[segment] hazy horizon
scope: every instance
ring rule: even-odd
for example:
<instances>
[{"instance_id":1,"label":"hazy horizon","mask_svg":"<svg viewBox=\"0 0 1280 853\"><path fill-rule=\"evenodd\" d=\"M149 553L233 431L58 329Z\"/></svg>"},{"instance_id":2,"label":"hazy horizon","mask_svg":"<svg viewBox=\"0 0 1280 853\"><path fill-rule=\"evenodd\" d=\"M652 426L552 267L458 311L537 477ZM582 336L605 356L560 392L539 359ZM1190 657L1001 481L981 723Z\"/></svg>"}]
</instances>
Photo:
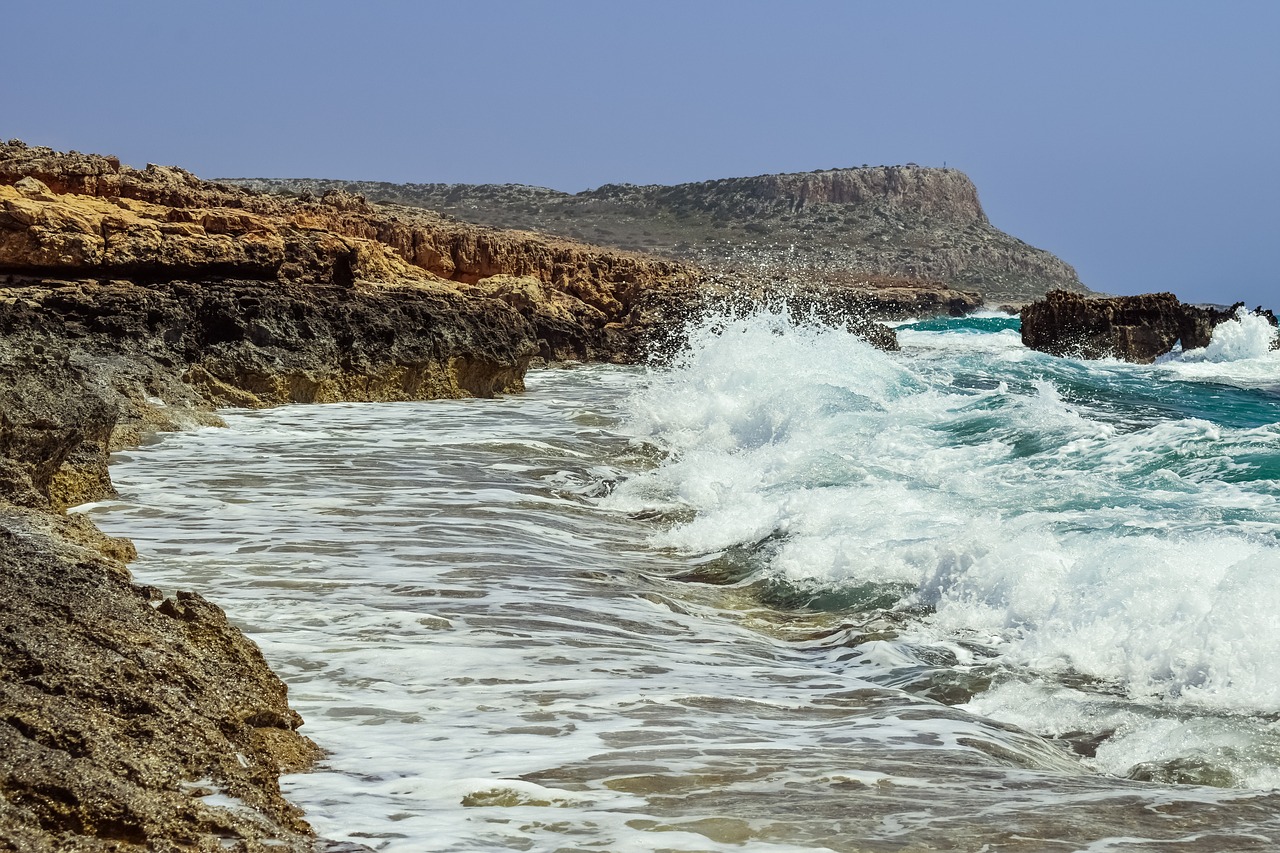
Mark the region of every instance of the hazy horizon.
<instances>
[{"instance_id":1,"label":"hazy horizon","mask_svg":"<svg viewBox=\"0 0 1280 853\"><path fill-rule=\"evenodd\" d=\"M0 135L38 145L115 155L131 165L178 165L204 177L301 177L424 183L519 183L574 192L608 183L665 184L861 165L947 165L970 175L993 225L1074 265L1088 287L1116 294L1171 290L1187 301L1280 305L1280 277L1271 256L1280 230L1280 121L1275 85L1280 76L1280 5L1254 0L1209 7L1187 2L1077 3L1066 7L1010 2L797 3L783 7L753 0L634 4L473 2L468 4L376 2L353 7L327 0L256 5L235 0L211 7L144 0L121 7L55 0L10 11L12 42L0 57Z\"/></svg>"}]
</instances>

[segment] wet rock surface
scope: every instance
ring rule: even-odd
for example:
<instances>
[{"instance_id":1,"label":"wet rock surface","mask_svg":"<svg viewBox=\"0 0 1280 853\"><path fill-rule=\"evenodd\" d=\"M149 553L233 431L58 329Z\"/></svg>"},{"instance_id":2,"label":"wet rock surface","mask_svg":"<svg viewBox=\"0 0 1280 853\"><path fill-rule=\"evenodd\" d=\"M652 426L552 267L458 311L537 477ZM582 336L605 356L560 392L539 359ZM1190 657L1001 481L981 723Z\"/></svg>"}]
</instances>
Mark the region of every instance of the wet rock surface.
<instances>
[{"instance_id":1,"label":"wet rock surface","mask_svg":"<svg viewBox=\"0 0 1280 853\"><path fill-rule=\"evenodd\" d=\"M164 599L154 590L131 584L120 558L131 555L127 543L105 537L82 520L0 506L0 849L78 851L270 849L310 850L310 828L279 793L280 770L304 770L320 754L315 745L296 731L302 720L288 706L285 686L270 672L258 649L229 623L219 607L188 591Z\"/></svg>"},{"instance_id":2,"label":"wet rock surface","mask_svg":"<svg viewBox=\"0 0 1280 853\"><path fill-rule=\"evenodd\" d=\"M1169 352L1180 342L1184 350L1208 347L1214 326L1235 317L1242 303L1227 309L1184 304L1172 292L1103 298L1085 298L1077 294L1055 290L1044 299L1024 307L1021 313L1021 340L1029 348L1059 356L1094 359L1110 357L1138 363L1149 363ZM1260 308L1256 311L1276 324L1274 315Z\"/></svg>"}]
</instances>

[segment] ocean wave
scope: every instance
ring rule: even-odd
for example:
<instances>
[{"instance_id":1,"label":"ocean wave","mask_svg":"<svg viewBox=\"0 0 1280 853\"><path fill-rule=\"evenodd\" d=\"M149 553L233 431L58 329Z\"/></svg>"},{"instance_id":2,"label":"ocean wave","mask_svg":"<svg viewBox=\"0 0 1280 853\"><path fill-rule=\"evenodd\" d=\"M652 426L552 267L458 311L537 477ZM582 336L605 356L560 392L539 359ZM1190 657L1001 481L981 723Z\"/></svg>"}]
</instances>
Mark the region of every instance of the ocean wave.
<instances>
[{"instance_id":1,"label":"ocean wave","mask_svg":"<svg viewBox=\"0 0 1280 853\"><path fill-rule=\"evenodd\" d=\"M760 574L803 591L866 588L898 590L898 607L926 609L903 635L926 645L976 641L986 658L1026 679L1090 678L1137 701L1250 715L1280 712L1280 663L1270 651L1280 639L1273 616L1280 611L1280 520L1275 501L1280 435L1270 403L1254 394L1220 406L1222 390L1204 383L1169 383L1162 377L1196 361L1152 368L1111 362L1088 364L1039 355L1007 360L1009 330L981 333L911 332L943 339L918 354L886 355L839 331L793 326L785 315L768 313L745 319L721 318L694 331L690 351L670 371L656 372L630 402L630 429L667 453L662 465L622 483L608 501L617 508L681 507L693 515L654 534L654 544L695 555L752 546ZM1254 352L1236 347L1229 328L1214 353ZM1239 327L1257 334L1249 317Z\"/></svg>"}]
</instances>

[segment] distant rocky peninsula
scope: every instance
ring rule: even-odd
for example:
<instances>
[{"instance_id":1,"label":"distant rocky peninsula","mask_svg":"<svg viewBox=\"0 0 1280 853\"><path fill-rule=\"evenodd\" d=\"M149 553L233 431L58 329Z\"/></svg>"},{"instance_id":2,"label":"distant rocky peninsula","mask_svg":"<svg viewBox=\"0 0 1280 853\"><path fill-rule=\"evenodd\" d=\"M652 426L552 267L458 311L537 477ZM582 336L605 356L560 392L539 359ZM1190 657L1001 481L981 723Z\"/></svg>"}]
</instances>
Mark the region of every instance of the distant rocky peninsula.
<instances>
[{"instance_id":1,"label":"distant rocky peninsula","mask_svg":"<svg viewBox=\"0 0 1280 853\"><path fill-rule=\"evenodd\" d=\"M574 194L525 185L411 184L310 179L250 178L224 180L244 187L306 198L333 191L357 193L373 201L430 209L470 223L534 231L689 262L723 275L838 285L878 276L918 282L933 282L955 291L979 292L988 304L1027 303L1053 290L1087 293L1072 266L991 226L972 181L960 170L906 166L867 166L715 180L669 186L612 184Z\"/></svg>"},{"instance_id":2,"label":"distant rocky peninsula","mask_svg":"<svg viewBox=\"0 0 1280 853\"><path fill-rule=\"evenodd\" d=\"M892 349L897 339L878 319L967 312L983 304L977 286L1010 298L1081 286L1069 266L990 228L969 181L956 171L903 168L848 170L667 188L610 188L531 204L526 228L560 217L596 240L621 216L659 199L661 227L637 220L624 248L604 248L556 235L556 229L509 231L458 220L488 192L509 200L539 193L525 188L447 190L446 215L403 203L378 204L363 187L291 186L285 196L204 180L175 167L130 168L114 157L58 151L9 141L0 155L0 849L85 851L316 849L312 831L280 794L278 774L306 768L320 753L258 649L199 593L156 590L133 583L126 565L134 550L65 509L113 495L107 456L158 431L218 422L217 407L336 401L384 401L491 395L521 389L525 370L538 360L643 361L674 345L685 320L704 311L777 300ZM740 256L728 248L739 238L751 250Z\"/></svg>"}]
</instances>

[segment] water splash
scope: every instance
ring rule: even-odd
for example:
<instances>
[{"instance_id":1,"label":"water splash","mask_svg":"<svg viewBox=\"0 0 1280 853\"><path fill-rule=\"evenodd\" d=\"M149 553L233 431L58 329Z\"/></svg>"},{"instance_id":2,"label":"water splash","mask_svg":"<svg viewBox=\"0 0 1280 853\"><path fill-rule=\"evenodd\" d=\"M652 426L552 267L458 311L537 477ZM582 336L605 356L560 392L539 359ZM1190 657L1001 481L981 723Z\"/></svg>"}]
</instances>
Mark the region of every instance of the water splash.
<instances>
[{"instance_id":1,"label":"water splash","mask_svg":"<svg viewBox=\"0 0 1280 853\"><path fill-rule=\"evenodd\" d=\"M390 852L433 849L758 851L901 849L1174 849L1207 852L1280 842L1280 794L1162 784L1171 781L1266 787L1276 784L1274 579L1280 434L1266 394L1177 379L1143 366L1071 362L1025 351L1012 331L905 330L905 352L888 356L847 335L769 314L694 330L694 346L674 369L648 374L608 367L531 373L528 395L500 400L310 407L227 414L231 429L182 434L116 458L122 498L92 510L104 525L140 545L135 577L164 588L200 588L258 641L329 757L318 773L286 778L284 786L321 833Z\"/></svg>"},{"instance_id":2,"label":"water splash","mask_svg":"<svg viewBox=\"0 0 1280 853\"><path fill-rule=\"evenodd\" d=\"M1207 347L1183 352L1183 361L1200 361L1218 363L1268 358L1272 355L1274 342L1277 338L1277 330L1266 317L1249 311L1242 306L1237 309L1235 318L1221 323L1214 327L1211 340Z\"/></svg>"},{"instance_id":3,"label":"water splash","mask_svg":"<svg viewBox=\"0 0 1280 853\"><path fill-rule=\"evenodd\" d=\"M1252 424L1268 416L1269 400L1254 397L1251 420L1225 406L1226 423L1150 411L1152 369L1118 363L1091 365L1029 353L1011 340L1009 328L899 330L916 353L906 361L870 349L841 332L791 326L786 316L770 314L714 324L693 334L691 350L672 372L658 374L631 403L633 429L668 453L661 467L622 484L610 500L620 507L693 513L655 536L654 543L695 555L747 548L757 575L808 593L804 600L851 601L832 590L857 590L861 599L883 607L875 588L897 599L899 610L925 606L930 614L899 629L901 640L924 651L913 666L927 668L929 655L962 639L992 666L1051 683L1084 677L1139 702L1157 702L1167 708L1264 715L1280 711L1280 662L1266 650L1280 642L1274 618L1280 604L1280 516L1274 498L1280 461L1280 426ZM1218 389L1199 384L1180 393L1206 398L1199 407L1212 417ZM905 678L900 654L877 677L894 684ZM1239 771L1250 784L1268 784L1275 774ZM1227 329L1220 351L1228 352L1235 332ZM1250 317L1236 327L1257 336Z\"/></svg>"}]
</instances>

